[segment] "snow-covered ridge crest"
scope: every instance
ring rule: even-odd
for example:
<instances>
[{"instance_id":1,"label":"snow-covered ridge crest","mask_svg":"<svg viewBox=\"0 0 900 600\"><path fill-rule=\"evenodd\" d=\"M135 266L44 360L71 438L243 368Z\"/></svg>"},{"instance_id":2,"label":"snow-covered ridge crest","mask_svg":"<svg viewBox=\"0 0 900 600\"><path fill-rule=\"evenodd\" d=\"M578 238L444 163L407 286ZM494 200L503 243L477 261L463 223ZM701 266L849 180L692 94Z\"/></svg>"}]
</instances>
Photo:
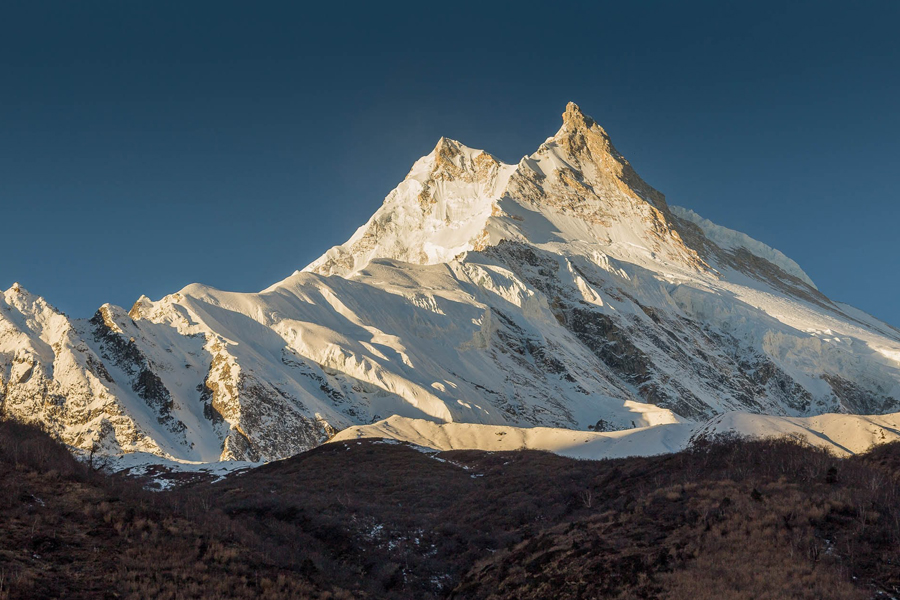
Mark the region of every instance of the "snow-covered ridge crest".
<instances>
[{"instance_id":1,"label":"snow-covered ridge crest","mask_svg":"<svg viewBox=\"0 0 900 600\"><path fill-rule=\"evenodd\" d=\"M671 212L676 216L694 223L700 227L708 238L724 250L731 250L737 248L743 248L781 268L786 272L802 280L810 286L817 289L810 277L802 270L798 264L778 250L758 241L743 233L718 225L696 213L692 210L676 206L670 206Z\"/></svg>"},{"instance_id":2,"label":"snow-covered ridge crest","mask_svg":"<svg viewBox=\"0 0 900 600\"><path fill-rule=\"evenodd\" d=\"M513 427L455 423L439 424L427 421L394 417L369 425L347 428L330 441L336 443L368 438L377 438L400 441L439 451L462 450L506 451L522 449L541 450L572 458L593 460L664 454L683 450L698 440L714 438L721 435L737 434L759 439L785 437L823 449L843 457L865 452L878 444L900 441L900 413L871 416L828 414L804 418L770 416L735 411L719 415L705 423L670 423L613 432L580 431L538 427L525 429Z\"/></svg>"}]
</instances>

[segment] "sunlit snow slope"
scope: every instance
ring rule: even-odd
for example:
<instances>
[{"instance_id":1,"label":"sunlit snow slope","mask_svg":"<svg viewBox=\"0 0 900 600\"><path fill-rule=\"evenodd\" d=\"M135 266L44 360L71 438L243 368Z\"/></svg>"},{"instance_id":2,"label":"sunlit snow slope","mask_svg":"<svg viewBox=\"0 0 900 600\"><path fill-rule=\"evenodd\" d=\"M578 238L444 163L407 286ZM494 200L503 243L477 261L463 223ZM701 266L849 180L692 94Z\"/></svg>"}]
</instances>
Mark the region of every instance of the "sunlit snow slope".
<instances>
[{"instance_id":1,"label":"sunlit snow slope","mask_svg":"<svg viewBox=\"0 0 900 600\"><path fill-rule=\"evenodd\" d=\"M0 297L0 404L6 414L45 422L72 445L112 452L142 451L181 460L264 460L287 456L324 442L339 430L396 416L435 422L529 427L538 426L607 432L682 422L689 428L729 411L800 417L828 413L880 414L900 409L900 331L822 295L799 266L775 249L681 209L669 208L662 194L647 185L612 145L604 130L570 103L559 132L516 165L506 165L486 153L444 138L420 160L374 215L346 244L333 248L303 270L257 294L230 293L195 284L155 302L143 297L129 311L105 304L90 320L71 319L16 284Z\"/></svg>"},{"instance_id":2,"label":"sunlit snow slope","mask_svg":"<svg viewBox=\"0 0 900 600\"><path fill-rule=\"evenodd\" d=\"M462 423L441 423L395 416L372 424L347 428L332 438L330 442L337 443L367 438L379 438L401 441L442 451L463 450L507 451L525 449L546 451L573 458L589 460L658 455L682 450L699 440L708 440L733 434L757 438L790 437L800 442L827 449L837 456L847 456L865 452L877 444L900 441L900 413L868 416L830 413L812 417L774 416L732 411L715 417L704 423L689 422L664 424L611 432L599 432L540 427L523 428Z\"/></svg>"}]
</instances>

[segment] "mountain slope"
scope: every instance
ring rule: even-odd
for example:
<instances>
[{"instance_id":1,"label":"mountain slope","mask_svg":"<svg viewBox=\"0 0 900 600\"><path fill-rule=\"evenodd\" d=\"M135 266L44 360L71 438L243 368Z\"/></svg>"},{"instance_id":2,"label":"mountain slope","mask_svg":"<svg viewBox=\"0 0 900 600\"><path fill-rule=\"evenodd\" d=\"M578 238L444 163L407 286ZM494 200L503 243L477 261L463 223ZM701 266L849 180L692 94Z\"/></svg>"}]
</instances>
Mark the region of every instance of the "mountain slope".
<instances>
[{"instance_id":1,"label":"mountain slope","mask_svg":"<svg viewBox=\"0 0 900 600\"><path fill-rule=\"evenodd\" d=\"M346 244L333 248L303 270L257 294L230 293L195 284L155 302L142 297L129 312L107 304L90 320L72 320L16 286L5 293L0 313L0 403L9 415L47 421L71 445L114 452L140 450L185 460L263 460L287 456L319 444L341 429L397 415L434 421L612 431L670 423L702 422L730 410L797 417L833 412L872 414L896 411L900 402L900 331L822 295L798 265L774 249L666 203L664 196L643 181L593 120L570 103L559 132L516 165L505 165L490 155L445 138L420 160L374 215Z\"/></svg>"},{"instance_id":2,"label":"mountain slope","mask_svg":"<svg viewBox=\"0 0 900 600\"><path fill-rule=\"evenodd\" d=\"M402 441L441 451L460 450L508 451L524 449L546 451L572 458L593 460L665 454L686 449L697 442L735 434L757 438L788 437L811 446L827 449L832 454L843 457L867 452L876 445L900 441L900 413L870 416L842 414L826 414L810 417L784 417L733 411L716 416L704 423L671 423L611 432L584 431L541 427L523 428L465 423L442 423L396 416L368 425L346 428L331 439L332 443L371 438Z\"/></svg>"}]
</instances>

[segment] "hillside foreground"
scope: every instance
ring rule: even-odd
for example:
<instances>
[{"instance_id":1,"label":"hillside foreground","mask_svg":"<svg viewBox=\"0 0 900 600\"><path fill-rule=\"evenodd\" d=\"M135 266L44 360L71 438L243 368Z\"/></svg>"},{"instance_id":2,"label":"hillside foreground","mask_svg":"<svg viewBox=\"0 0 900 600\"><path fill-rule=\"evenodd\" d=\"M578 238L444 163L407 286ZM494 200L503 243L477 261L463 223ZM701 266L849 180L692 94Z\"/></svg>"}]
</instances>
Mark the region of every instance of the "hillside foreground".
<instances>
[{"instance_id":1,"label":"hillside foreground","mask_svg":"<svg viewBox=\"0 0 900 600\"><path fill-rule=\"evenodd\" d=\"M538 451L434 451L389 440L366 439L337 442L214 482L198 481L170 491L150 492L134 481L77 462L64 447L36 427L5 421L0 425L0 598L510 598L870 598L894 596L900 587L900 485L900 443L884 444L867 453L845 459L789 439L747 440L733 437L697 444L677 454L583 462Z\"/></svg>"}]
</instances>

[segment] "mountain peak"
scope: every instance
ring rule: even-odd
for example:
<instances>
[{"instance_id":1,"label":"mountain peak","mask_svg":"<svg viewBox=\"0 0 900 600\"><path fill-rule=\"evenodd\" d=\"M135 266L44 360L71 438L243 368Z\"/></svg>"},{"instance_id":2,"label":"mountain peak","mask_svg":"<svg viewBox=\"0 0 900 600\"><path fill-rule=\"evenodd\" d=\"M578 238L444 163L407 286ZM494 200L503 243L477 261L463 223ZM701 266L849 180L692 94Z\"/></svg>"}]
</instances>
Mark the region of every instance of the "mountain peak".
<instances>
[{"instance_id":1,"label":"mountain peak","mask_svg":"<svg viewBox=\"0 0 900 600\"><path fill-rule=\"evenodd\" d=\"M569 102L563 114L563 125L553 138L548 139L543 147L547 145L561 149L573 165L581 169L593 170L609 174L629 188L641 198L664 212L668 210L664 195L645 182L634 170L630 163L614 146L607 132L591 117L587 115L573 102Z\"/></svg>"},{"instance_id":2,"label":"mountain peak","mask_svg":"<svg viewBox=\"0 0 900 600\"><path fill-rule=\"evenodd\" d=\"M432 153L433 159L432 175L440 177L444 175L455 177L472 168L468 163L473 162L474 157L484 152L482 151L471 149L459 142L442 136L439 140ZM470 158L467 162L466 158Z\"/></svg>"},{"instance_id":3,"label":"mountain peak","mask_svg":"<svg viewBox=\"0 0 900 600\"><path fill-rule=\"evenodd\" d=\"M418 264L431 264L449 261L461 253L474 249L480 245L487 220L492 215L494 206L516 167L503 163L487 152L472 148L447 137L441 137L432 151L415 162L405 179L386 197L382 206L345 244L334 247L303 270L325 275L337 274L347 276L357 271L374 258L385 258Z\"/></svg>"},{"instance_id":4,"label":"mountain peak","mask_svg":"<svg viewBox=\"0 0 900 600\"><path fill-rule=\"evenodd\" d=\"M12 285L5 293L6 296L19 296L25 298L31 298L35 296L33 295L18 282L14 282Z\"/></svg>"},{"instance_id":5,"label":"mountain peak","mask_svg":"<svg viewBox=\"0 0 900 600\"><path fill-rule=\"evenodd\" d=\"M448 176L455 177L466 171L474 170L477 157L482 156L477 162L489 161L498 162L491 155L481 150L470 148L458 141L442 136L438 141L431 152L416 161L407 175L406 179L416 179L423 182L432 178L444 179Z\"/></svg>"},{"instance_id":6,"label":"mountain peak","mask_svg":"<svg viewBox=\"0 0 900 600\"><path fill-rule=\"evenodd\" d=\"M446 151L455 152L459 151L459 150L462 145L460 142L444 136L441 136L436 145L434 149L435 153L445 152Z\"/></svg>"},{"instance_id":7,"label":"mountain peak","mask_svg":"<svg viewBox=\"0 0 900 600\"><path fill-rule=\"evenodd\" d=\"M562 128L533 154L518 165L506 165L487 152L468 147L453 139L441 137L432 151L415 162L402 183L387 196L382 206L345 244L334 247L304 269L324 275L351 275L377 257L419 264L447 262L467 251L482 249L503 239L543 240L541 218L528 220L521 213L506 219L503 205L514 213L523 212L512 205L539 205L553 210L542 218L555 222L558 216L564 221L573 218L594 228L589 238L612 243L612 224L628 221L634 230L627 243L654 248L656 255L663 256L662 247L674 245L677 262L705 268L694 253L685 248L681 240L671 236L672 225L666 220L667 209L663 195L642 181L613 146L605 130L571 101L564 111ZM586 232L571 230L560 221L558 239L585 239Z\"/></svg>"},{"instance_id":8,"label":"mountain peak","mask_svg":"<svg viewBox=\"0 0 900 600\"><path fill-rule=\"evenodd\" d=\"M570 101L562 115L563 121L562 126L555 136L551 139L571 152L579 155L586 154L595 160L604 155L610 155L618 161L622 161L624 157L614 148L606 131L590 116L584 113L576 103Z\"/></svg>"},{"instance_id":9,"label":"mountain peak","mask_svg":"<svg viewBox=\"0 0 900 600\"><path fill-rule=\"evenodd\" d=\"M566 104L561 130L516 165L506 165L483 150L474 149L447 137L441 137L430 153L417 160L404 180L388 194L379 210L344 244L333 247L303 270L324 275L352 276L376 258L419 264L448 263L468 251L481 251L504 240L515 240L538 246L545 244L570 244L566 252L579 252L583 241L603 248L608 255L656 269L661 264L703 273L710 272L710 247L702 231L723 231L683 221L683 215L673 215L662 194L644 181L613 145L607 132L574 102ZM812 284L792 262L762 245L723 234L720 238L761 258L808 284ZM744 270L746 261L734 267ZM140 305L132 311L139 315Z\"/></svg>"},{"instance_id":10,"label":"mountain peak","mask_svg":"<svg viewBox=\"0 0 900 600\"><path fill-rule=\"evenodd\" d=\"M597 123L582 111L578 105L573 102L569 102L562 116L564 125L568 125L572 128L584 128L589 129Z\"/></svg>"}]
</instances>

